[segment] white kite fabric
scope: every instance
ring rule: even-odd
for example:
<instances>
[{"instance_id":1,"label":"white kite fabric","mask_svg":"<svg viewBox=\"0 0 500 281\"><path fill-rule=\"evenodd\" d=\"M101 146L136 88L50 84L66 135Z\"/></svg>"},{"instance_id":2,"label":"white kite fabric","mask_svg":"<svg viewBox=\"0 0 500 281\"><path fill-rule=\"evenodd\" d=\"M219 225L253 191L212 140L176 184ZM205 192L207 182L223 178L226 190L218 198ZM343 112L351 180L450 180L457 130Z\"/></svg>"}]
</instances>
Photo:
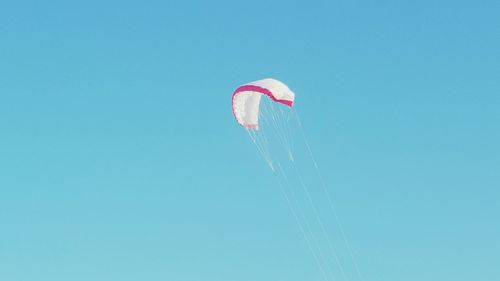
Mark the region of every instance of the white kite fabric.
<instances>
[{"instance_id":1,"label":"white kite fabric","mask_svg":"<svg viewBox=\"0 0 500 281\"><path fill-rule=\"evenodd\" d=\"M259 129L259 111L262 95L266 95L271 99L276 102L284 104L290 107L293 105L295 94L283 83L277 80L271 78L267 78L242 85L234 91L232 99L232 106L233 112L239 124L247 128L255 129Z\"/></svg>"},{"instance_id":2,"label":"white kite fabric","mask_svg":"<svg viewBox=\"0 0 500 281\"><path fill-rule=\"evenodd\" d=\"M363 278L335 209L332 198L324 181L306 137L299 116L294 107L295 95L286 84L275 79L268 78L241 85L233 92L232 101L232 111L238 123L244 127L258 151L276 178L280 191L285 199L317 267L319 276L325 281L342 280L346 281L363 280ZM325 215L325 211L331 215Z\"/></svg>"}]
</instances>

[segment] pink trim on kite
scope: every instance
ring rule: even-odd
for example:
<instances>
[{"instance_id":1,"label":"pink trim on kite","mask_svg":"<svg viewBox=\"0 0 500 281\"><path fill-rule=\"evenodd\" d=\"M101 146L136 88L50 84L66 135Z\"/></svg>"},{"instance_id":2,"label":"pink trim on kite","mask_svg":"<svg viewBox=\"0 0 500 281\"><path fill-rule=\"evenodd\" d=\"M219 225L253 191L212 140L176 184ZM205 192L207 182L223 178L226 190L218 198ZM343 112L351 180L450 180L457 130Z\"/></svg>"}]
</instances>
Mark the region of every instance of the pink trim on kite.
<instances>
[{"instance_id":1,"label":"pink trim on kite","mask_svg":"<svg viewBox=\"0 0 500 281\"><path fill-rule=\"evenodd\" d=\"M233 94L233 100L235 95L241 92L248 91L258 92L262 94L264 94L268 96L273 100L277 102L282 103L290 107L293 105L293 101L287 100L283 100L277 99L271 91L265 88L259 86L251 85L245 85L238 87Z\"/></svg>"},{"instance_id":2,"label":"pink trim on kite","mask_svg":"<svg viewBox=\"0 0 500 281\"><path fill-rule=\"evenodd\" d=\"M291 107L293 106L293 101L287 100L283 100L277 99L271 91L265 88L259 86L253 85L242 85L235 90L232 96L232 108L233 114L235 117L235 119L237 119L234 110L234 99L237 94L241 92L249 91L256 92L269 96L273 101L281 103ZM252 129L255 129L259 126L255 124L250 125L246 125L242 124L237 120L240 125L244 127Z\"/></svg>"},{"instance_id":3,"label":"pink trim on kite","mask_svg":"<svg viewBox=\"0 0 500 281\"><path fill-rule=\"evenodd\" d=\"M251 129L257 129L258 127L258 125L256 124L251 124L245 125L239 124L246 128Z\"/></svg>"}]
</instances>

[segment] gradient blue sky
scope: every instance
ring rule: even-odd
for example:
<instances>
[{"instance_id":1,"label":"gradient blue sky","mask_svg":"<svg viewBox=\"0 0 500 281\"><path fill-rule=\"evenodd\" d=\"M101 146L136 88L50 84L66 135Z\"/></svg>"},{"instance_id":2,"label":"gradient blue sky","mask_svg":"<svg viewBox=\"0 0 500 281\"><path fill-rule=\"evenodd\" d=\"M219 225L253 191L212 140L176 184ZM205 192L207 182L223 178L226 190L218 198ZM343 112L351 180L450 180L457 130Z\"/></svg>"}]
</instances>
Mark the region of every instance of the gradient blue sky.
<instances>
[{"instance_id":1,"label":"gradient blue sky","mask_svg":"<svg viewBox=\"0 0 500 281\"><path fill-rule=\"evenodd\" d=\"M500 280L500 35L499 5L497 1L82 1L1 1L0 7L0 280L12 281L147 280L190 281L291 280L320 280L320 276L272 177L244 132L234 121L230 108L231 91L240 84L265 77L281 78L297 93L296 105L327 183L336 199L339 212L366 281L421 281Z\"/></svg>"}]
</instances>

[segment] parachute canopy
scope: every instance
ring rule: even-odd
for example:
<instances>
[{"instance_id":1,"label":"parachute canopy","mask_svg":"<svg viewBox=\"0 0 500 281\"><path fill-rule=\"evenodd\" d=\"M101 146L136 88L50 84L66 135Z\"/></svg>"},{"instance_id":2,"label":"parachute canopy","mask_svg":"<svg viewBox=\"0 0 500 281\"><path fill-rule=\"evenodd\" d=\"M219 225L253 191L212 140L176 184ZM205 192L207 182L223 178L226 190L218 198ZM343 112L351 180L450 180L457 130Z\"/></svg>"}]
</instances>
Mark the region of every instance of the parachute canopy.
<instances>
[{"instance_id":1,"label":"parachute canopy","mask_svg":"<svg viewBox=\"0 0 500 281\"><path fill-rule=\"evenodd\" d=\"M237 122L244 127L257 130L259 126L259 114L260 102L262 95L268 96L272 101L281 103L292 108L293 105L295 94L283 83L277 80L271 78L267 78L242 85L235 90L232 97L232 109Z\"/></svg>"}]
</instances>

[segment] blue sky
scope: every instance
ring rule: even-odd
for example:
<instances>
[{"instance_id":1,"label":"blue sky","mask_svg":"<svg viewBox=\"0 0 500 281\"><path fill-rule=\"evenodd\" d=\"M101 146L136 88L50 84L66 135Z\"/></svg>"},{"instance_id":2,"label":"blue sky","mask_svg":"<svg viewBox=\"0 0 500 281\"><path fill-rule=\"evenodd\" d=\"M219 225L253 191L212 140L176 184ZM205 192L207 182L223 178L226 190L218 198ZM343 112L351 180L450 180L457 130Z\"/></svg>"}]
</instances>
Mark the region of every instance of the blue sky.
<instances>
[{"instance_id":1,"label":"blue sky","mask_svg":"<svg viewBox=\"0 0 500 281\"><path fill-rule=\"evenodd\" d=\"M493 1L97 1L3 1L0 10L0 279L12 281L105 280L233 281L238 280L322 280L280 194L276 192L274 180L245 133L234 121L230 107L231 91L240 84L269 76L285 81L297 94L296 105L328 187L332 193L366 281L433 280L500 280L500 190L500 70L499 4Z\"/></svg>"}]
</instances>

